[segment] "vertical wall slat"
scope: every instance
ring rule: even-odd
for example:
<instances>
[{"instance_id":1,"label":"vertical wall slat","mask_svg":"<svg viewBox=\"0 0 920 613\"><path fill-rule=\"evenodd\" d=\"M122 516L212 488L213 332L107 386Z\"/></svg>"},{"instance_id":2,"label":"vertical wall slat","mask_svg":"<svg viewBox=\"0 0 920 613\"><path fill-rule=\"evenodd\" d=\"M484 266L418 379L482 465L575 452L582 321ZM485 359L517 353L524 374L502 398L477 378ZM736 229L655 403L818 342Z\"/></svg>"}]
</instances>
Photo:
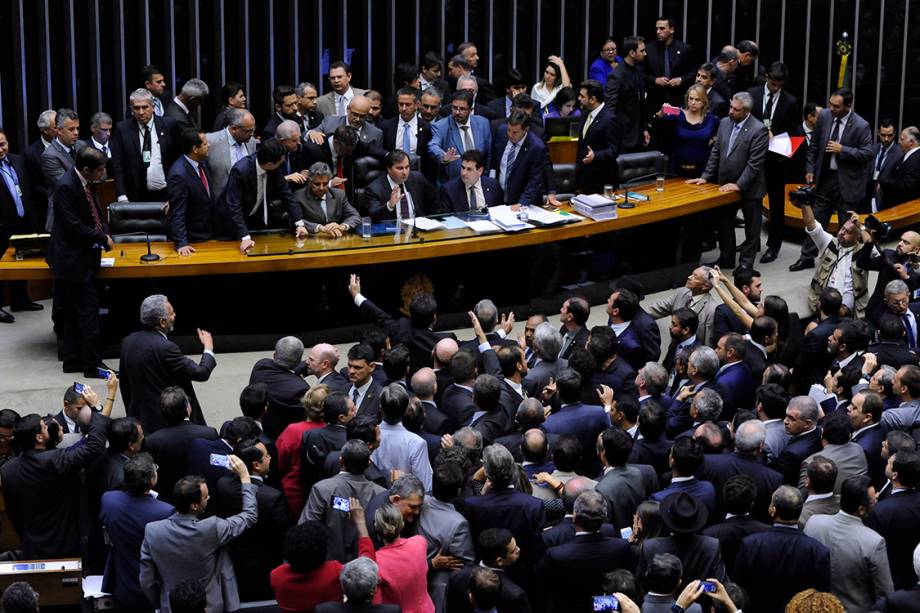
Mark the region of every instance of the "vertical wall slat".
<instances>
[{"instance_id":1,"label":"vertical wall slat","mask_svg":"<svg viewBox=\"0 0 920 613\"><path fill-rule=\"evenodd\" d=\"M511 23L512 27L511 34L512 49L511 64L511 68L517 68L517 45L518 13L518 0L512 0L511 11Z\"/></svg>"},{"instance_id":2,"label":"vertical wall slat","mask_svg":"<svg viewBox=\"0 0 920 613\"><path fill-rule=\"evenodd\" d=\"M293 50L293 70L294 74L291 81L298 84L308 79L301 77L300 64L299 15L299 0L293 0L291 7L291 21L292 25L291 36L291 46Z\"/></svg>"},{"instance_id":3,"label":"vertical wall slat","mask_svg":"<svg viewBox=\"0 0 920 613\"><path fill-rule=\"evenodd\" d=\"M880 34L878 43L877 52L876 81L875 104L874 126L878 126L880 114L880 97L882 78L882 64L883 42L883 37ZM885 33L885 18L886 0L881 0L880 7L880 19L878 33Z\"/></svg>"},{"instance_id":4,"label":"vertical wall slat","mask_svg":"<svg viewBox=\"0 0 920 613\"><path fill-rule=\"evenodd\" d=\"M43 0L41 4L40 18L42 23L40 42L43 48L42 61L40 62L41 92L41 98L44 108L51 108L54 104L51 79L51 57L50 34L49 11L49 0Z\"/></svg>"},{"instance_id":5,"label":"vertical wall slat","mask_svg":"<svg viewBox=\"0 0 920 613\"><path fill-rule=\"evenodd\" d=\"M860 0L856 0L854 15L854 25L852 33L853 48L849 69L852 75L851 80L851 88L853 92L853 103L855 106L857 95L856 68L858 65L858 49L859 27Z\"/></svg>"},{"instance_id":6,"label":"vertical wall slat","mask_svg":"<svg viewBox=\"0 0 920 613\"><path fill-rule=\"evenodd\" d=\"M830 5L830 12L828 24L828 43L827 60L826 83L826 93L824 98L824 102L829 98L832 87L832 82L836 82L832 73L832 62L834 50L834 16L836 4L836 0L831 0Z\"/></svg>"},{"instance_id":7,"label":"vertical wall slat","mask_svg":"<svg viewBox=\"0 0 920 613\"><path fill-rule=\"evenodd\" d=\"M122 92L120 99L121 116L126 115L128 107L126 89L126 66L125 49L123 44L125 32L124 0L118 0L115 18L118 28L118 35L114 42L119 51L119 66L117 74L120 77L117 85L118 91Z\"/></svg>"},{"instance_id":8,"label":"vertical wall slat","mask_svg":"<svg viewBox=\"0 0 920 613\"><path fill-rule=\"evenodd\" d=\"M168 5L168 25L169 43L170 73L171 91L174 96L177 92L176 88L177 81L176 68L175 31L175 9L174 0L169 0Z\"/></svg>"},{"instance_id":9,"label":"vertical wall slat","mask_svg":"<svg viewBox=\"0 0 920 613\"><path fill-rule=\"evenodd\" d=\"M73 0L68 0L67 9L67 15L68 29L67 33L69 48L70 88L68 92L68 102L71 108L79 113L77 94L76 46L74 8Z\"/></svg>"},{"instance_id":10,"label":"vertical wall slat","mask_svg":"<svg viewBox=\"0 0 920 613\"><path fill-rule=\"evenodd\" d=\"M806 34L804 64L803 84L802 91L802 103L804 104L810 100L808 89L809 80L810 62L811 23L812 21L812 0L807 0L806 9L806 21L805 30Z\"/></svg>"},{"instance_id":11,"label":"vertical wall slat","mask_svg":"<svg viewBox=\"0 0 920 613\"><path fill-rule=\"evenodd\" d=\"M151 55L151 47L150 42L151 38L150 33L150 11L149 0L144 0L144 38L145 60L145 64L152 64Z\"/></svg>"},{"instance_id":12,"label":"vertical wall slat","mask_svg":"<svg viewBox=\"0 0 920 613\"><path fill-rule=\"evenodd\" d=\"M785 35L786 17L787 5L786 0L782 0L781 7L781 16L780 39L780 48L779 61L784 61ZM760 32L758 28L758 37L760 37Z\"/></svg>"},{"instance_id":13,"label":"vertical wall slat","mask_svg":"<svg viewBox=\"0 0 920 613\"><path fill-rule=\"evenodd\" d=\"M269 47L268 51L269 59L269 64L268 68L269 72L269 86L271 91L274 91L276 81L275 68L275 45L274 22L274 2L267 2L268 12Z\"/></svg>"},{"instance_id":14,"label":"vertical wall slat","mask_svg":"<svg viewBox=\"0 0 920 613\"><path fill-rule=\"evenodd\" d=\"M904 22L903 32L901 70L900 95L898 122L899 126L903 125L904 114L905 83L907 64L907 54L909 30L910 6L909 0L905 0Z\"/></svg>"}]
</instances>

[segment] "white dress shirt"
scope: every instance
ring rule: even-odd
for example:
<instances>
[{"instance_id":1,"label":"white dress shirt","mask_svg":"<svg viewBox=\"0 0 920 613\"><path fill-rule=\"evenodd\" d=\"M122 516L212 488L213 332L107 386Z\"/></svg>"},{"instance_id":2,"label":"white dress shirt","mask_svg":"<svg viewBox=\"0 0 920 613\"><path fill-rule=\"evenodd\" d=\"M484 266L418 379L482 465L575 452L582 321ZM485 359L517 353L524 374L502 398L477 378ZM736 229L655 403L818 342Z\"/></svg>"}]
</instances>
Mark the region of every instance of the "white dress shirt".
<instances>
[{"instance_id":1,"label":"white dress shirt","mask_svg":"<svg viewBox=\"0 0 920 613\"><path fill-rule=\"evenodd\" d=\"M153 119L146 125L138 123L138 135L141 152L143 152L144 134L145 127L149 125L150 131L151 157L146 174L146 186L148 190L153 191L163 190L166 186L166 180L155 121Z\"/></svg>"}]
</instances>

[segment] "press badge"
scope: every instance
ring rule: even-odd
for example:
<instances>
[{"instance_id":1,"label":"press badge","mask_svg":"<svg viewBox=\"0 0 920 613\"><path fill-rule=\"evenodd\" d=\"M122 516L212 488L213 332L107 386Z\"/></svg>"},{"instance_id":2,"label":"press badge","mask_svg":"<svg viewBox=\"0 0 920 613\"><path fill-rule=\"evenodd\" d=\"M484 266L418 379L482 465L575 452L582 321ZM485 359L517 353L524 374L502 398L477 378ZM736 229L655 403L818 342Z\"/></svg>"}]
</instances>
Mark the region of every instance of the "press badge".
<instances>
[{"instance_id":1,"label":"press badge","mask_svg":"<svg viewBox=\"0 0 920 613\"><path fill-rule=\"evenodd\" d=\"M143 163L148 164L150 163L151 159L151 152L149 151L144 151L143 154Z\"/></svg>"}]
</instances>

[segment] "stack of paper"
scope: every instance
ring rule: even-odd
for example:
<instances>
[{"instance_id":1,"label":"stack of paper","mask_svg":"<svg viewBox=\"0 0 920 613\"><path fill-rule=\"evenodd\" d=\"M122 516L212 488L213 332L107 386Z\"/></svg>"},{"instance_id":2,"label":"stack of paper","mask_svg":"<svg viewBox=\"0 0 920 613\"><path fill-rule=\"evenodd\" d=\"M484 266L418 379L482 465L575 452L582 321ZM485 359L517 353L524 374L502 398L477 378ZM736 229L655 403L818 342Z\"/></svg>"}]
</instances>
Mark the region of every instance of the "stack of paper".
<instances>
[{"instance_id":1,"label":"stack of paper","mask_svg":"<svg viewBox=\"0 0 920 613\"><path fill-rule=\"evenodd\" d=\"M617 211L615 202L599 194L594 194L590 195L579 195L573 198L571 202L574 209L578 212L594 220L608 220L617 218Z\"/></svg>"},{"instance_id":2,"label":"stack of paper","mask_svg":"<svg viewBox=\"0 0 920 613\"><path fill-rule=\"evenodd\" d=\"M415 228L420 231L430 231L442 229L445 229L445 225L439 221L420 216L413 219L405 219L401 220L404 225L412 227L414 225Z\"/></svg>"},{"instance_id":3,"label":"stack of paper","mask_svg":"<svg viewBox=\"0 0 920 613\"><path fill-rule=\"evenodd\" d=\"M531 205L528 209L529 217L530 221L536 225L541 226L552 226L578 222L584 219L580 216L561 211L552 211L536 206Z\"/></svg>"},{"instance_id":4,"label":"stack of paper","mask_svg":"<svg viewBox=\"0 0 920 613\"><path fill-rule=\"evenodd\" d=\"M492 222L487 220L482 220L468 221L464 220L463 224L478 234L485 234L501 232L501 228L500 228Z\"/></svg>"},{"instance_id":5,"label":"stack of paper","mask_svg":"<svg viewBox=\"0 0 920 613\"><path fill-rule=\"evenodd\" d=\"M792 157L805 140L804 136L791 136L785 132L774 136L770 139L769 146L770 151L788 158Z\"/></svg>"},{"instance_id":6,"label":"stack of paper","mask_svg":"<svg viewBox=\"0 0 920 613\"><path fill-rule=\"evenodd\" d=\"M491 206L489 210L491 221L506 232L515 232L535 228L532 224L519 220L517 212L512 210L510 206L507 205Z\"/></svg>"},{"instance_id":7,"label":"stack of paper","mask_svg":"<svg viewBox=\"0 0 920 613\"><path fill-rule=\"evenodd\" d=\"M585 208L601 208L610 207L614 205L613 201L600 194L581 194L574 197L572 200L573 205L579 205Z\"/></svg>"}]
</instances>

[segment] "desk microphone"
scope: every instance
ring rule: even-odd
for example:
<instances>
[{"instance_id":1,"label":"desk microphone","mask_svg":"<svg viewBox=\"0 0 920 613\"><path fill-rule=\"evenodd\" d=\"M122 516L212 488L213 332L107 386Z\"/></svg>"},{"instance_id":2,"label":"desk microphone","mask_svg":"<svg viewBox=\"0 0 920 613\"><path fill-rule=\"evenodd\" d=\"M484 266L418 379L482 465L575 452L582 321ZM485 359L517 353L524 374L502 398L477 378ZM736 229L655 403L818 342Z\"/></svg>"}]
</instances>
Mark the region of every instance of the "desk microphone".
<instances>
[{"instance_id":1,"label":"desk microphone","mask_svg":"<svg viewBox=\"0 0 920 613\"><path fill-rule=\"evenodd\" d=\"M146 239L147 253L140 256L140 262L150 263L158 261L162 258L160 255L152 253L151 248L151 243L148 232L144 231L139 231L137 232L133 232L121 234L119 236L144 236Z\"/></svg>"},{"instance_id":2,"label":"desk microphone","mask_svg":"<svg viewBox=\"0 0 920 613\"><path fill-rule=\"evenodd\" d=\"M669 178L674 178L679 177L679 175L663 172L656 172L636 177L620 184L620 188L624 190L624 202L617 205L618 208L627 209L635 208L635 203L629 202L629 196L628 187L632 185L637 184L647 179L660 177Z\"/></svg>"}]
</instances>

